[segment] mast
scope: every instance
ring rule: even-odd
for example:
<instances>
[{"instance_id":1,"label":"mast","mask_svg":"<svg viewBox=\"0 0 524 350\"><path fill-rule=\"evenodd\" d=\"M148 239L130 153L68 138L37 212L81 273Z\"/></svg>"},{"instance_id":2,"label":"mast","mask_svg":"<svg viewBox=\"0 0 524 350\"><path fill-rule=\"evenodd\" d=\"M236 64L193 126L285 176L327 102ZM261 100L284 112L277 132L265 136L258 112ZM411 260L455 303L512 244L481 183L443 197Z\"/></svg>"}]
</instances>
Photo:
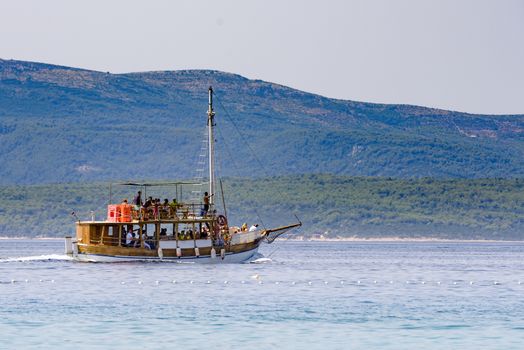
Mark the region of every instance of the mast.
<instances>
[{"instance_id":1,"label":"mast","mask_svg":"<svg viewBox=\"0 0 524 350\"><path fill-rule=\"evenodd\" d=\"M215 114L213 110L213 90L210 85L208 92L209 92L209 102L207 114L208 116L208 132L209 166L209 188L210 204L210 208L212 208L214 204L215 184L215 173L214 169L215 165L214 144L214 136L213 132L214 122L214 116Z\"/></svg>"}]
</instances>

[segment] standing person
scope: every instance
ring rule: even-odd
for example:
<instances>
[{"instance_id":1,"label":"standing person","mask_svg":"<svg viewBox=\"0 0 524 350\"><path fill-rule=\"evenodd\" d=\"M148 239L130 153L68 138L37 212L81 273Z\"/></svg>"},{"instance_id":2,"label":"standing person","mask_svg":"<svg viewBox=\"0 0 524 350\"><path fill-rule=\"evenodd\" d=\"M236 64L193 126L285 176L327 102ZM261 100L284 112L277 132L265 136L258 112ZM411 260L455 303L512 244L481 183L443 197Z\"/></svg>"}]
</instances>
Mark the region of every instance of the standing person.
<instances>
[{"instance_id":1,"label":"standing person","mask_svg":"<svg viewBox=\"0 0 524 350\"><path fill-rule=\"evenodd\" d=\"M160 203L160 199L158 198L156 198L153 203L153 215L154 219L158 220L160 217L159 218Z\"/></svg>"},{"instance_id":2,"label":"standing person","mask_svg":"<svg viewBox=\"0 0 524 350\"><path fill-rule=\"evenodd\" d=\"M215 194L209 195L207 191L206 193L205 191L203 199L204 205L203 207L202 216L206 216L209 210L210 204L210 197L211 197Z\"/></svg>"},{"instance_id":3,"label":"standing person","mask_svg":"<svg viewBox=\"0 0 524 350\"><path fill-rule=\"evenodd\" d=\"M143 217L144 214L142 208L142 204L141 191L138 191L136 196L134 198L132 204L135 206L133 207L134 213L133 215L136 219L137 215L139 218Z\"/></svg>"},{"instance_id":4,"label":"standing person","mask_svg":"<svg viewBox=\"0 0 524 350\"><path fill-rule=\"evenodd\" d=\"M169 203L169 207L170 217L176 218L176 211L177 213L178 204L176 199L175 197L171 203Z\"/></svg>"},{"instance_id":5,"label":"standing person","mask_svg":"<svg viewBox=\"0 0 524 350\"><path fill-rule=\"evenodd\" d=\"M149 219L152 214L153 214L152 211L153 200L151 196L145 201L145 202L143 205L144 218L147 219Z\"/></svg>"},{"instance_id":6,"label":"standing person","mask_svg":"<svg viewBox=\"0 0 524 350\"><path fill-rule=\"evenodd\" d=\"M162 216L163 217L169 217L169 200L166 198L163 203L161 208Z\"/></svg>"},{"instance_id":7,"label":"standing person","mask_svg":"<svg viewBox=\"0 0 524 350\"><path fill-rule=\"evenodd\" d=\"M133 204L138 207L141 207L142 206L141 191L138 191L137 195L135 196L133 200Z\"/></svg>"}]
</instances>

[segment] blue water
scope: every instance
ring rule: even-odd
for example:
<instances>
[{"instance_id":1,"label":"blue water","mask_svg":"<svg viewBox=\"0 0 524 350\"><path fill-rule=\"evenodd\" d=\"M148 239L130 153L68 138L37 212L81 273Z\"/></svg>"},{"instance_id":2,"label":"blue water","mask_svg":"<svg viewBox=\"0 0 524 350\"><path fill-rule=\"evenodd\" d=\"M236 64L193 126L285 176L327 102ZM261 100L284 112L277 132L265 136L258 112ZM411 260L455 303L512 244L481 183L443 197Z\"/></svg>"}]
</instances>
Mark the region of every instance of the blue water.
<instances>
[{"instance_id":1,"label":"blue water","mask_svg":"<svg viewBox=\"0 0 524 350\"><path fill-rule=\"evenodd\" d=\"M62 241L0 240L0 349L48 349L52 348L91 349L200 349L208 347L223 349L299 349L524 349L524 243L413 243L281 242L262 246L261 253L272 261L264 263L211 266L207 265L167 263L134 263L100 264L71 262L62 255Z\"/></svg>"}]
</instances>

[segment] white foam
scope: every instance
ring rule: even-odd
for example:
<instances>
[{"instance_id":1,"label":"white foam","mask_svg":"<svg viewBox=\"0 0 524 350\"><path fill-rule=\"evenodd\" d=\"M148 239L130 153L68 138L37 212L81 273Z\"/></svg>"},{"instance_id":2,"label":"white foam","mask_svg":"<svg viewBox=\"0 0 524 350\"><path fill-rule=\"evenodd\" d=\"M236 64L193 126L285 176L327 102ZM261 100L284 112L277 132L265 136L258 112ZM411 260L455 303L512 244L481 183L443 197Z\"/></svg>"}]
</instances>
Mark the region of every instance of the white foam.
<instances>
[{"instance_id":1,"label":"white foam","mask_svg":"<svg viewBox=\"0 0 524 350\"><path fill-rule=\"evenodd\" d=\"M51 254L47 255L30 256L22 257L16 257L0 259L0 263L3 262L20 262L43 261L71 261L74 259L73 258L67 255L57 254Z\"/></svg>"},{"instance_id":2,"label":"white foam","mask_svg":"<svg viewBox=\"0 0 524 350\"><path fill-rule=\"evenodd\" d=\"M250 263L257 264L269 263L273 261L269 258L259 258L251 261L250 262Z\"/></svg>"}]
</instances>

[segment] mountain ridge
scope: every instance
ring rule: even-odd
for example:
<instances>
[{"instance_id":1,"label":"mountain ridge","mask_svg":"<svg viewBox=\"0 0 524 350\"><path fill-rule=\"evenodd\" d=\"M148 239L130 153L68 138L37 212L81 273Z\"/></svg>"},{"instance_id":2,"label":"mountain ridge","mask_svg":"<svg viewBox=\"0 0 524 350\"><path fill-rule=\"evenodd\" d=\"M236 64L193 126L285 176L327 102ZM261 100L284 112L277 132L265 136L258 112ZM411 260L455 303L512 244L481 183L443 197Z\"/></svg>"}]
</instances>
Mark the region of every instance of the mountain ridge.
<instances>
[{"instance_id":1,"label":"mountain ridge","mask_svg":"<svg viewBox=\"0 0 524 350\"><path fill-rule=\"evenodd\" d=\"M154 178L191 177L201 137L195 130L205 129L205 112L207 108L207 89L211 84L216 92L218 122L222 133L216 148L224 154L230 153L230 160L224 163L224 176L253 176L253 170L242 164L252 164L255 159L240 136L232 136L239 130L248 141L256 141L252 148L262 163L267 165L266 175L321 173L362 176L479 178L484 177L524 177L524 115L479 115L411 105L394 105L333 99L260 80L251 80L237 74L209 70L156 71L115 74L41 63L0 59L0 163L0 184L25 184L79 181L100 181L124 178ZM230 166L236 159L240 166Z\"/></svg>"}]
</instances>

